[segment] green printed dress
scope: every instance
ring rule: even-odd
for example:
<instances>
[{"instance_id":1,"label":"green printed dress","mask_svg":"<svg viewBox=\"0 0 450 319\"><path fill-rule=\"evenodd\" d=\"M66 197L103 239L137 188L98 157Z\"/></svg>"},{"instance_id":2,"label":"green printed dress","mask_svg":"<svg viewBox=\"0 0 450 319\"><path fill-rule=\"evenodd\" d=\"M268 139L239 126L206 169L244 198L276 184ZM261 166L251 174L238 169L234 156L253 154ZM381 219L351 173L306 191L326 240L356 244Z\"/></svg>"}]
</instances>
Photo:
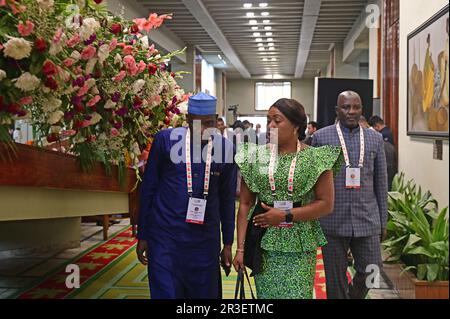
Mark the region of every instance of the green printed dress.
<instances>
[{"instance_id":1,"label":"green printed dress","mask_svg":"<svg viewBox=\"0 0 450 319\"><path fill-rule=\"evenodd\" d=\"M302 222L295 222L293 227L287 228L269 227L262 239L261 246L263 253L262 272L254 276L258 299L312 299L316 264L316 254L317 248L327 244L318 220ZM245 182L250 190L263 202L271 204L275 201L289 200L287 187L289 170L293 157L298 155L294 178L293 202L302 202L302 206L314 201L314 186L322 173L327 170L333 170L335 176L339 171L343 162L341 147L325 146L317 148L309 147L299 153L294 153L279 155L276 160L274 173L276 189L276 196L272 195L269 183L268 170L270 155L270 149L265 145L258 145L246 143L238 145L238 151L235 158ZM249 213L249 218L253 211L253 207Z\"/></svg>"}]
</instances>

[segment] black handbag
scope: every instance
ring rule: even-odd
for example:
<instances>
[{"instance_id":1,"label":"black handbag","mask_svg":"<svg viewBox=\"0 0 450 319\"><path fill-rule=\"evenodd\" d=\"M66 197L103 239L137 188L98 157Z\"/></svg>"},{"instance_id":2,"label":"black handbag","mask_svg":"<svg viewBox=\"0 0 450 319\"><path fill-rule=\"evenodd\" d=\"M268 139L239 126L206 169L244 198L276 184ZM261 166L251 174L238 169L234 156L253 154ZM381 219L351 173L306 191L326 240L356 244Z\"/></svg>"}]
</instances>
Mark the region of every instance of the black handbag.
<instances>
[{"instance_id":1,"label":"black handbag","mask_svg":"<svg viewBox=\"0 0 450 319\"><path fill-rule=\"evenodd\" d=\"M255 298L250 281L247 273L246 270L240 269L239 269L237 277L234 299L238 299L238 295L239 295L239 299L246 299L245 294L245 283L244 274L246 279L249 286L250 292L253 300Z\"/></svg>"},{"instance_id":2,"label":"black handbag","mask_svg":"<svg viewBox=\"0 0 450 319\"><path fill-rule=\"evenodd\" d=\"M261 201L258 200L250 219L248 223L246 233L244 245L244 265L252 270L250 276L253 276L261 272L262 264L262 258L263 250L261 247L261 242L264 235L267 229L259 226L254 226L253 218L258 215L267 212L261 205ZM293 207L301 207L301 202L293 203Z\"/></svg>"}]
</instances>

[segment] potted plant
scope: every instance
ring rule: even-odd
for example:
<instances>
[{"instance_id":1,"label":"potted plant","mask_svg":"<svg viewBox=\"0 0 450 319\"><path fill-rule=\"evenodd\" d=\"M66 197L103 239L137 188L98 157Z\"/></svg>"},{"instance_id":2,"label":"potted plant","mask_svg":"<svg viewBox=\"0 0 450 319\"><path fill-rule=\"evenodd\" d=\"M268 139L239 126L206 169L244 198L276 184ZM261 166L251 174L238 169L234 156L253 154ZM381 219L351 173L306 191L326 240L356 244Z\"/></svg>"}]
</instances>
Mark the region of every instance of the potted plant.
<instances>
[{"instance_id":1,"label":"potted plant","mask_svg":"<svg viewBox=\"0 0 450 319\"><path fill-rule=\"evenodd\" d=\"M393 186L393 192L389 193L389 219L387 225L388 236L383 245L386 255L386 263L393 265L386 265L385 271L400 292L401 297L427 299L444 298L448 299L449 295L448 287L449 271L449 236L448 207L439 210L438 204L429 191L423 193L421 187L417 187L413 181L405 182L403 173L394 177Z\"/></svg>"}]
</instances>

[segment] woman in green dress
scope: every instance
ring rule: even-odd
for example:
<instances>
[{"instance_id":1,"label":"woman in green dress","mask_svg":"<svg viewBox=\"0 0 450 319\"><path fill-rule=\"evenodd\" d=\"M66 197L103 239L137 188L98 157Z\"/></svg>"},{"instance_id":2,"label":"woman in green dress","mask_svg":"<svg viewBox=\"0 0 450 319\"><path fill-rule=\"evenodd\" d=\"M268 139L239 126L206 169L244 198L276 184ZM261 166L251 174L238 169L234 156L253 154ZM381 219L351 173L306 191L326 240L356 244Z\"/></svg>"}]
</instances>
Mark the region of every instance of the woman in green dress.
<instances>
[{"instance_id":1,"label":"woman in green dress","mask_svg":"<svg viewBox=\"0 0 450 319\"><path fill-rule=\"evenodd\" d=\"M244 261L244 244L248 222L254 223L255 227L262 227L265 231L260 243L262 254L260 269L255 275L257 297L261 299L312 299L316 265L317 248L326 244L326 240L317 219L331 213L334 203L334 192L333 175L338 174L343 159L340 147L326 146L314 149L302 143L307 123L304 107L297 101L290 99L279 99L269 110L267 117L270 143L266 145L246 144L238 145L238 151L235 158L243 178L241 186L240 201L237 223L237 250L233 263L236 270L245 268ZM257 203L266 211L249 220Z\"/></svg>"}]
</instances>

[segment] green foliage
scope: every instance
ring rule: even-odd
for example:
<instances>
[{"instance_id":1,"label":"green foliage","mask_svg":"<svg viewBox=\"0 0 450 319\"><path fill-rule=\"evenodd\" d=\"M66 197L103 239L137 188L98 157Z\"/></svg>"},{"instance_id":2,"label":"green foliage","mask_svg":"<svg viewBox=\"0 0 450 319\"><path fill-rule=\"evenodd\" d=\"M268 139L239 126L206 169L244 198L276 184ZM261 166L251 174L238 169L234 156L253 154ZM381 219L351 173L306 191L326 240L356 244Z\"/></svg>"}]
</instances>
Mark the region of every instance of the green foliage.
<instances>
[{"instance_id":1,"label":"green foliage","mask_svg":"<svg viewBox=\"0 0 450 319\"><path fill-rule=\"evenodd\" d=\"M388 204L389 219L387 225L387 238L383 243L383 247L390 254L388 262L404 262L409 270L413 271L419 280L435 281L449 279L449 234L448 207L439 210L437 201L432 196L430 192L423 193L421 187L417 187L412 180L405 182L403 173L394 177L392 191L389 195Z\"/></svg>"}]
</instances>

